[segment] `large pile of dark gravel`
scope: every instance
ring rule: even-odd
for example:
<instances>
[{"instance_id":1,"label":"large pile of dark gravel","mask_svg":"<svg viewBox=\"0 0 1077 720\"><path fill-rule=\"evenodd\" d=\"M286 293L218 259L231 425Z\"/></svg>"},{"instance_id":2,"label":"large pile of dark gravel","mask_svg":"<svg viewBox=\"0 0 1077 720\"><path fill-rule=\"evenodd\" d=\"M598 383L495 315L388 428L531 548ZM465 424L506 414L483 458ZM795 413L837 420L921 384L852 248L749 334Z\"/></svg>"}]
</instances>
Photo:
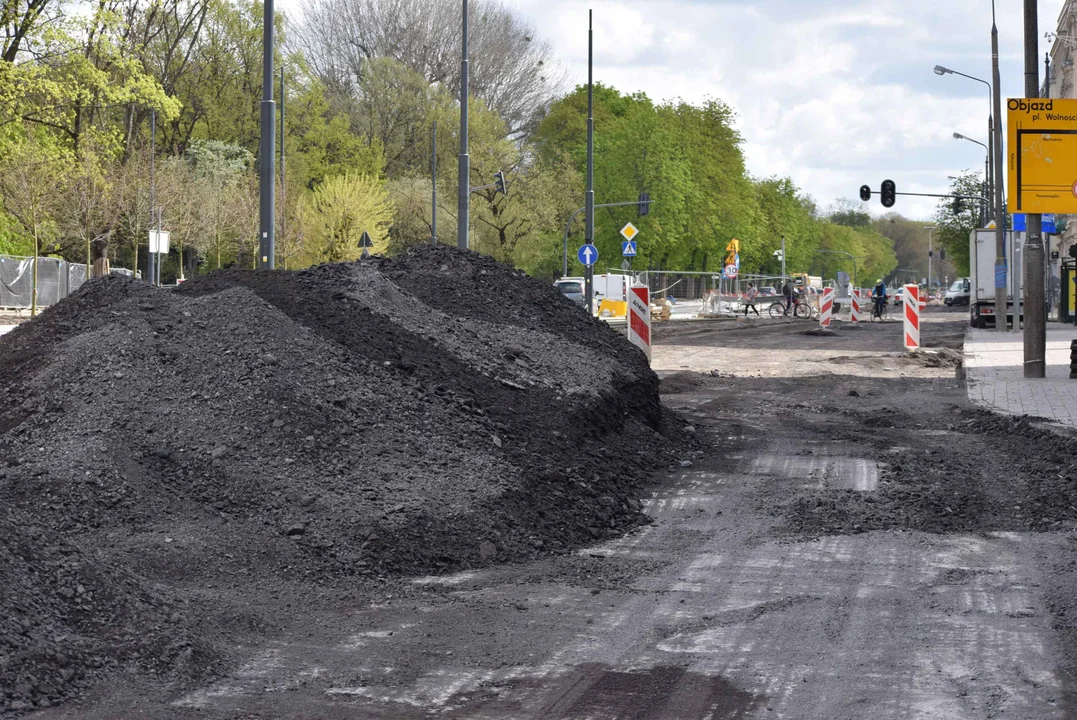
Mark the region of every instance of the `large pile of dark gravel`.
<instances>
[{"instance_id":1,"label":"large pile of dark gravel","mask_svg":"<svg viewBox=\"0 0 1077 720\"><path fill-rule=\"evenodd\" d=\"M175 291L157 291L119 276L90 282L67 300L0 340L0 420L0 550L0 598L0 712L60 701L89 677L94 666L191 676L213 667L212 634L183 610L180 588L223 583L269 593L278 579L329 585L354 577L459 569L557 551L623 532L643 520L634 494L646 471L663 461L669 443L662 431L657 380L640 352L544 284L478 254L428 247L402 257L276 273L228 271L193 280ZM185 661L198 652L205 656L196 668Z\"/></svg>"}]
</instances>

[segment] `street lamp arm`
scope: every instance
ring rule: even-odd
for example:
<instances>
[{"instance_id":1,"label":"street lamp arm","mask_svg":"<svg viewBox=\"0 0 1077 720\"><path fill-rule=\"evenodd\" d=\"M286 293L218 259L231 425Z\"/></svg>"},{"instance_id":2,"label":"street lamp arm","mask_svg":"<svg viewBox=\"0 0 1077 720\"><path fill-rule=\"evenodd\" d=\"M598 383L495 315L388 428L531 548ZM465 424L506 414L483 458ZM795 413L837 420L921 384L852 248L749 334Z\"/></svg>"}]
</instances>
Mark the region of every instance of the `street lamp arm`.
<instances>
[{"instance_id":1,"label":"street lamp arm","mask_svg":"<svg viewBox=\"0 0 1077 720\"><path fill-rule=\"evenodd\" d=\"M972 80L979 82L987 87L990 94L991 91L991 84L986 81L954 70L950 70L950 72L956 75Z\"/></svg>"}]
</instances>

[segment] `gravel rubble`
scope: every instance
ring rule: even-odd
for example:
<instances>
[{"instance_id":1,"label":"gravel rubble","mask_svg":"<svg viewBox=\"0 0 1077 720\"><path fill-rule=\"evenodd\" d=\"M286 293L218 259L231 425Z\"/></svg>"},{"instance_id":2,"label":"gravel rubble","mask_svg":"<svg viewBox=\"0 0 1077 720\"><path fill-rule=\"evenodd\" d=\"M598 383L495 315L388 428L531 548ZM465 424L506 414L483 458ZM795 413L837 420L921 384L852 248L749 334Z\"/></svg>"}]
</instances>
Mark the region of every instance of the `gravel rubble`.
<instances>
[{"instance_id":1,"label":"gravel rubble","mask_svg":"<svg viewBox=\"0 0 1077 720\"><path fill-rule=\"evenodd\" d=\"M215 674L227 661L228 623L199 610L189 588L250 588L251 596L273 595L280 583L341 588L356 580L451 571L566 552L597 539L617 536L645 522L637 494L649 471L679 462L688 435L680 421L661 412L657 379L642 354L604 324L589 318L550 286L485 257L448 248L421 248L401 256L288 272L225 271L193 279L174 291L157 290L121 276L96 280L0 340L0 388L11 401L0 410L0 651L0 714L13 716L63 702L115 672L149 677L181 687Z\"/></svg>"}]
</instances>

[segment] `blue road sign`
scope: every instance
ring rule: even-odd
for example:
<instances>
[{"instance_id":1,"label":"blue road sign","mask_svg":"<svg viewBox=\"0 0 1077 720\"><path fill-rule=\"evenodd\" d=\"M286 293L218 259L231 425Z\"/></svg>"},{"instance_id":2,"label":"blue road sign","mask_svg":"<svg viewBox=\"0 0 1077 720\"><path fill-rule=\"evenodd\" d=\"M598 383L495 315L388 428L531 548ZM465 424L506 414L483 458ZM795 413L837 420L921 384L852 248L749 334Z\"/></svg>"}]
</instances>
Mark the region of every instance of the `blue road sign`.
<instances>
[{"instance_id":1,"label":"blue road sign","mask_svg":"<svg viewBox=\"0 0 1077 720\"><path fill-rule=\"evenodd\" d=\"M578 259L580 263L586 266L593 266L597 261L599 256L597 248L591 244L583 244L578 251Z\"/></svg>"},{"instance_id":2,"label":"blue road sign","mask_svg":"<svg viewBox=\"0 0 1077 720\"><path fill-rule=\"evenodd\" d=\"M1057 234L1056 217L1054 214L1043 214L1041 217L1041 232L1049 234ZM1013 229L1016 232L1027 232L1027 226L1026 215L1023 213L1016 213L1012 215Z\"/></svg>"},{"instance_id":3,"label":"blue road sign","mask_svg":"<svg viewBox=\"0 0 1077 720\"><path fill-rule=\"evenodd\" d=\"M635 241L623 241L622 244L622 255L625 257L633 257L637 255L637 250Z\"/></svg>"}]
</instances>

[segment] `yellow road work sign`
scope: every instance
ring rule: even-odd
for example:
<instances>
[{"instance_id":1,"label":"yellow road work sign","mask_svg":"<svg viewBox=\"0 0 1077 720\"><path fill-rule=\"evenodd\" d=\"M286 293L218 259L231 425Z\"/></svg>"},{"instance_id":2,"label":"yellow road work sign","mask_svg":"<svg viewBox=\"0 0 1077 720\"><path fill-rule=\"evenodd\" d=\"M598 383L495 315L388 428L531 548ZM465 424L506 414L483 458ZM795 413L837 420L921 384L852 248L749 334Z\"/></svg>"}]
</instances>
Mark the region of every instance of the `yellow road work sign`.
<instances>
[{"instance_id":1,"label":"yellow road work sign","mask_svg":"<svg viewBox=\"0 0 1077 720\"><path fill-rule=\"evenodd\" d=\"M1012 213L1077 213L1077 99L1009 99L1007 103L1008 115L1008 160L1007 164L1008 210Z\"/></svg>"},{"instance_id":2,"label":"yellow road work sign","mask_svg":"<svg viewBox=\"0 0 1077 720\"><path fill-rule=\"evenodd\" d=\"M733 238L725 248L726 252L732 255L739 253L740 249L740 243L737 238Z\"/></svg>"}]
</instances>

